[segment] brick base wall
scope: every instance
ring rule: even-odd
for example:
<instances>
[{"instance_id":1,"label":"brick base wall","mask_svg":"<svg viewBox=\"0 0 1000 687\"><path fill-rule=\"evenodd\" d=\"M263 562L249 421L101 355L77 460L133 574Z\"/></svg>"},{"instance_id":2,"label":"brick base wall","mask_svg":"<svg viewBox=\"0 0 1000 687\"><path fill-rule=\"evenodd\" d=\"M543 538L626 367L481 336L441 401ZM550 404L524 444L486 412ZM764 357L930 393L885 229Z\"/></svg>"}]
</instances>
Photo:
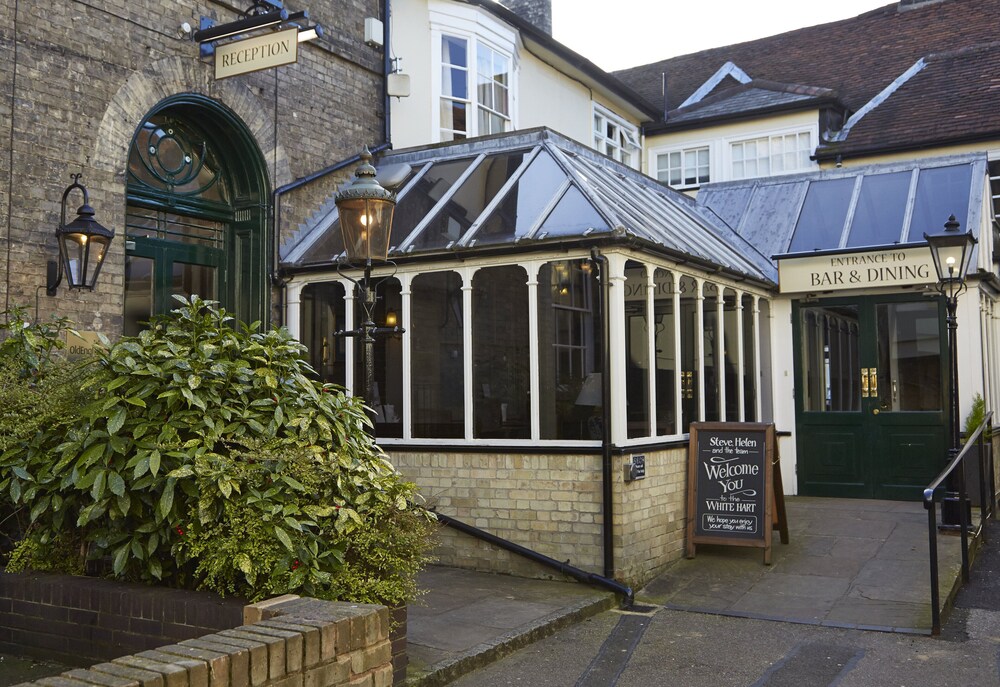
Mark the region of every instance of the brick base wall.
<instances>
[{"instance_id":1,"label":"brick base wall","mask_svg":"<svg viewBox=\"0 0 1000 687\"><path fill-rule=\"evenodd\" d=\"M74 665L85 665L234 627L242 623L244 602L237 599L224 599L209 593L133 585L95 578L58 575L0 573L0 651L14 651Z\"/></svg>"},{"instance_id":2,"label":"brick base wall","mask_svg":"<svg viewBox=\"0 0 1000 687\"><path fill-rule=\"evenodd\" d=\"M416 483L432 508L466 523L550 557L598 574L603 574L602 456L598 455L525 455L500 450L496 453L410 452L388 447L392 462L408 479ZM642 585L683 555L685 529L687 450L686 444L655 451L636 451L646 456L646 478L625 484L622 467L631 461L631 454L613 456L612 473L615 577L633 586ZM435 554L442 565L531 577L553 577L554 571L450 528L442 528Z\"/></svg>"}]
</instances>

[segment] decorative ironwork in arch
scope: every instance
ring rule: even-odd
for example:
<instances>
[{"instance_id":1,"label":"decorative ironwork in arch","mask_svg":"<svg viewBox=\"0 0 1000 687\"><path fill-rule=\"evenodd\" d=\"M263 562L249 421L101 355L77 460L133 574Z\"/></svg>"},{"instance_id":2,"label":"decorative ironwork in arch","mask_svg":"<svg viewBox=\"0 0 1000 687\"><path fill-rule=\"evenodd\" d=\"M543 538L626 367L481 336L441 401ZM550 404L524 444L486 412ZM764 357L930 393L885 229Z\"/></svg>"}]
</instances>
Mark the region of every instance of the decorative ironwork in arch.
<instances>
[{"instance_id":1,"label":"decorative ironwork in arch","mask_svg":"<svg viewBox=\"0 0 1000 687\"><path fill-rule=\"evenodd\" d=\"M230 204L230 192L222 171L223 167L214 149L210 147L206 135L186 122L165 115L153 115L144 122L135 136L129 159L129 174L130 192L150 192L157 195L167 194Z\"/></svg>"}]
</instances>

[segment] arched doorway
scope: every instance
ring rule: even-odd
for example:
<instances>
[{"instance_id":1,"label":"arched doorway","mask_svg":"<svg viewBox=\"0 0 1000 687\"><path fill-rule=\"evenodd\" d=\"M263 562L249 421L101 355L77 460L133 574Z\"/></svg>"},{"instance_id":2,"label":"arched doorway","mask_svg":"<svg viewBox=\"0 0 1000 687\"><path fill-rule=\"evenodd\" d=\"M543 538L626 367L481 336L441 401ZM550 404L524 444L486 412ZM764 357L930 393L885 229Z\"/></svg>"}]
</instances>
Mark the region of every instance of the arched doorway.
<instances>
[{"instance_id":1,"label":"arched doorway","mask_svg":"<svg viewBox=\"0 0 1000 687\"><path fill-rule=\"evenodd\" d=\"M243 322L267 321L269 309L267 271L270 243L267 239L267 207L269 184L263 156L246 126L232 112L210 99L190 93L166 99L150 112L139 125L130 147L127 180L125 293L124 334L135 335L152 315L164 313L176 306L175 295L216 300Z\"/></svg>"}]
</instances>

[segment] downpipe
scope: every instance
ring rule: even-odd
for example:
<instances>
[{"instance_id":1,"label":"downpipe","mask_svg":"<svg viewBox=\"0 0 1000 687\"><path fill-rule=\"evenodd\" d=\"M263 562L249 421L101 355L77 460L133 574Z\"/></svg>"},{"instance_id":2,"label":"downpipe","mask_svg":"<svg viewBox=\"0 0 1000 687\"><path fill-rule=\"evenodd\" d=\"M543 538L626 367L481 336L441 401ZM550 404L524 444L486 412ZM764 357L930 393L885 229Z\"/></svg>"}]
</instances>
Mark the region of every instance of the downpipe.
<instances>
[{"instance_id":1,"label":"downpipe","mask_svg":"<svg viewBox=\"0 0 1000 687\"><path fill-rule=\"evenodd\" d=\"M611 435L611 421L610 372L611 368L610 351L610 321L608 309L610 282L609 275L609 261L595 246L591 251L591 261L599 265L598 274L600 278L598 304L601 342L602 348L602 373L601 377L602 411L602 528L604 563L604 576L609 579L614 577L613 520L613 465Z\"/></svg>"},{"instance_id":2,"label":"downpipe","mask_svg":"<svg viewBox=\"0 0 1000 687\"><path fill-rule=\"evenodd\" d=\"M447 526L486 542L554 569L581 582L609 590L623 597L623 607L631 607L634 603L634 593L632 589L612 579L588 572L564 562L559 561L540 553L438 512L432 511L440 522Z\"/></svg>"}]
</instances>

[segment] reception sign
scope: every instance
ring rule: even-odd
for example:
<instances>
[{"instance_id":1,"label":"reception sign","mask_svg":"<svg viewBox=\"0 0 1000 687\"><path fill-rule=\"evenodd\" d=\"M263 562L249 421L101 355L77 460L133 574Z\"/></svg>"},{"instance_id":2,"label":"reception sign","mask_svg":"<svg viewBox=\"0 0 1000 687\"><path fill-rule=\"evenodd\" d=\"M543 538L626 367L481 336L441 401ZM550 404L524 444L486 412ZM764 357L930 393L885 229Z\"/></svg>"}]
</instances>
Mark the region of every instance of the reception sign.
<instances>
[{"instance_id":1,"label":"reception sign","mask_svg":"<svg viewBox=\"0 0 1000 687\"><path fill-rule=\"evenodd\" d=\"M220 79L297 62L298 28L286 30L267 34L219 46L215 50L215 78Z\"/></svg>"},{"instance_id":2,"label":"reception sign","mask_svg":"<svg viewBox=\"0 0 1000 687\"><path fill-rule=\"evenodd\" d=\"M840 290L921 285L936 283L937 279L929 248L925 245L911 246L883 250L849 253L831 253L798 257L778 258L779 288L781 293L815 293Z\"/></svg>"}]
</instances>

